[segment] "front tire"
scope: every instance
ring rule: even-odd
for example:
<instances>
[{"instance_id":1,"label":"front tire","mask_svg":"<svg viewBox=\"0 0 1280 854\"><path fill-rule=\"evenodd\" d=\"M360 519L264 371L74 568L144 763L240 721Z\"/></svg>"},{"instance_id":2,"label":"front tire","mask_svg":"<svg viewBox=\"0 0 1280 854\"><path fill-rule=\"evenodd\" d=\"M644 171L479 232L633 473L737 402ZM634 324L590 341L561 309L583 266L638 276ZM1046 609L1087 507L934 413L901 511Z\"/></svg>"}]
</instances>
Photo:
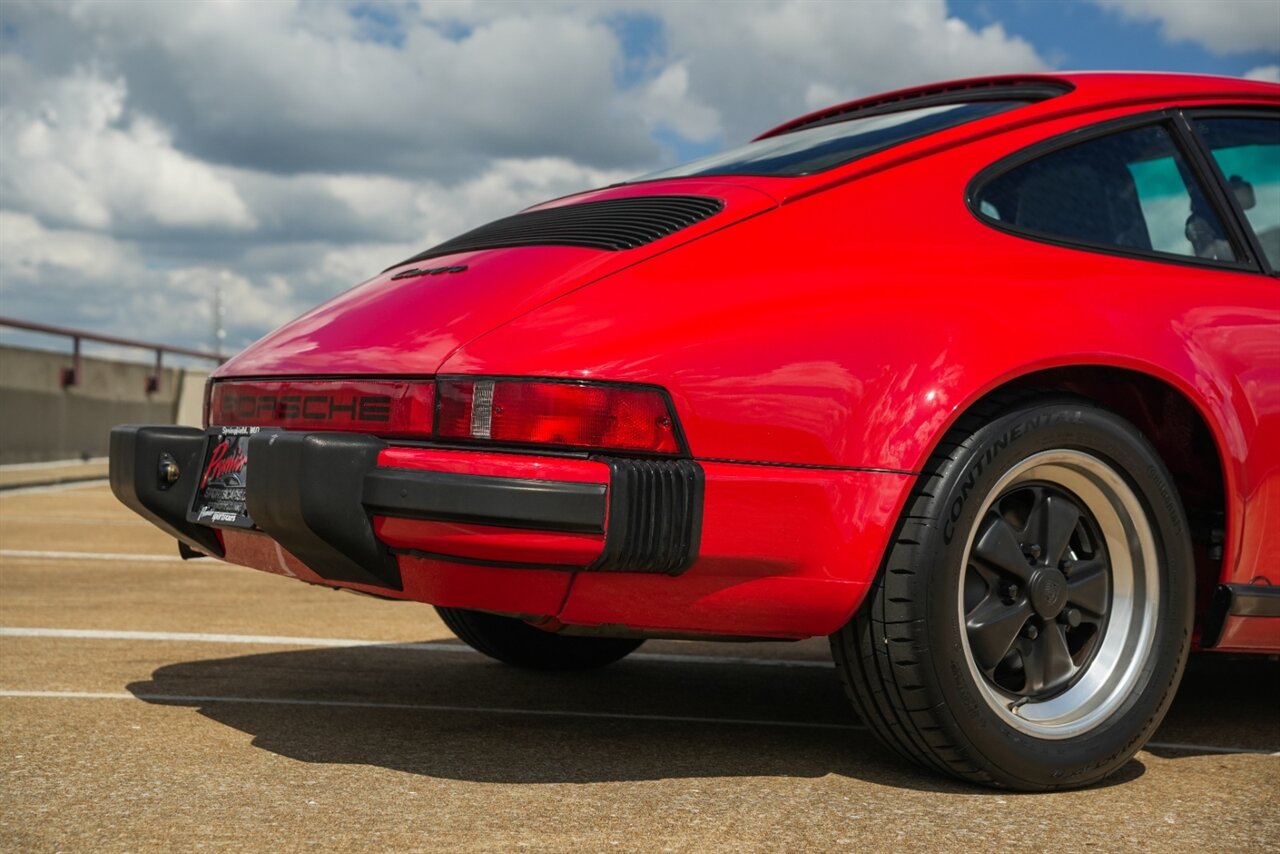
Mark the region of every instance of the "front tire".
<instances>
[{"instance_id":1,"label":"front tire","mask_svg":"<svg viewBox=\"0 0 1280 854\"><path fill-rule=\"evenodd\" d=\"M1165 714L1181 675L1191 639L1194 578L1187 524L1170 476L1147 440L1125 420L1084 400L1027 396L1026 392L996 397L965 417L946 435L919 478L874 588L853 620L831 639L834 656L859 714L882 740L902 754L928 767L988 785L1025 790L1077 787L1098 781L1127 762L1147 740Z\"/></svg>"},{"instance_id":2,"label":"front tire","mask_svg":"<svg viewBox=\"0 0 1280 854\"><path fill-rule=\"evenodd\" d=\"M465 609L436 607L436 611L448 628L470 647L483 654L504 663L528 669L560 671L594 669L616 662L632 652L642 644L644 640L564 636L536 628L519 619Z\"/></svg>"}]
</instances>

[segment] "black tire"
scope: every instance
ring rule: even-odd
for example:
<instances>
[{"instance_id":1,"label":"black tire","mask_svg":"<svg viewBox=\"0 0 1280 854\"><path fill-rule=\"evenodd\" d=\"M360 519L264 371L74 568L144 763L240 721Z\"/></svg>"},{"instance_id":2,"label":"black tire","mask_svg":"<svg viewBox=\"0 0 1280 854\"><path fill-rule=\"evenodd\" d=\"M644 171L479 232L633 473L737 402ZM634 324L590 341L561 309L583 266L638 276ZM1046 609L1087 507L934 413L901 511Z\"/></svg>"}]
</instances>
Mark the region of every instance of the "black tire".
<instances>
[{"instance_id":1,"label":"black tire","mask_svg":"<svg viewBox=\"0 0 1280 854\"><path fill-rule=\"evenodd\" d=\"M1193 627L1194 571L1185 515L1170 476L1153 448L1129 422L1085 400L1015 391L995 396L964 416L940 443L912 491L876 582L858 614L830 640L840 674L860 716L882 741L903 755L929 768L987 785L1029 791L1077 787L1096 782L1124 765L1150 737L1168 709L1186 662Z\"/></svg>"},{"instance_id":2,"label":"black tire","mask_svg":"<svg viewBox=\"0 0 1280 854\"><path fill-rule=\"evenodd\" d=\"M632 652L643 643L643 639L624 639L564 636L536 628L518 619L464 609L436 607L437 612L447 627L468 645L480 653L507 664L529 669L561 671L594 669L616 662Z\"/></svg>"}]
</instances>

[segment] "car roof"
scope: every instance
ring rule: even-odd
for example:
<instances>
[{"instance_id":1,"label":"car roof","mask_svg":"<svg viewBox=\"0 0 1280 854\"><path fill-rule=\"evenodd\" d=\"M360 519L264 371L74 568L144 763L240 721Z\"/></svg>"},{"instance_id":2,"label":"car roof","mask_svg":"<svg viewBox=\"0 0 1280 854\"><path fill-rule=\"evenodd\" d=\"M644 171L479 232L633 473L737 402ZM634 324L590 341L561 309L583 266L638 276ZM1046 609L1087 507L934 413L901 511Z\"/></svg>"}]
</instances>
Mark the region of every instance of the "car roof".
<instances>
[{"instance_id":1,"label":"car roof","mask_svg":"<svg viewBox=\"0 0 1280 854\"><path fill-rule=\"evenodd\" d=\"M959 101L995 98L1006 91L1010 98L1025 97L1045 98L1055 95L1070 99L1073 109L1088 109L1141 101L1185 97L1280 97L1280 85L1232 77L1160 72L1100 71L1044 74L1002 75L968 78L907 88L854 100L812 112L775 127L755 138L762 139L786 133L804 127L852 118L858 115L909 107L912 102L935 103L939 100Z\"/></svg>"}]
</instances>

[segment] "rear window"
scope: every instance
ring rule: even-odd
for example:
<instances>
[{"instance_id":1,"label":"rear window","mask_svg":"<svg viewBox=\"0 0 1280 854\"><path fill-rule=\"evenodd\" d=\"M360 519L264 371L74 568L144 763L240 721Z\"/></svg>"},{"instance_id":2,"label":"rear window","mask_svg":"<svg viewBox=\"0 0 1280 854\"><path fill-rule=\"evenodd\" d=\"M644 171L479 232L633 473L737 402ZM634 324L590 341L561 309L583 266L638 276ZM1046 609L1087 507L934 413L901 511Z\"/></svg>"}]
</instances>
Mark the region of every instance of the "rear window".
<instances>
[{"instance_id":1,"label":"rear window","mask_svg":"<svg viewBox=\"0 0 1280 854\"><path fill-rule=\"evenodd\" d=\"M791 177L821 172L895 145L965 123L1001 113L1029 102L1021 99L951 103L850 118L808 127L749 143L744 146L696 160L686 164L635 178L634 182L683 177L737 175Z\"/></svg>"}]
</instances>

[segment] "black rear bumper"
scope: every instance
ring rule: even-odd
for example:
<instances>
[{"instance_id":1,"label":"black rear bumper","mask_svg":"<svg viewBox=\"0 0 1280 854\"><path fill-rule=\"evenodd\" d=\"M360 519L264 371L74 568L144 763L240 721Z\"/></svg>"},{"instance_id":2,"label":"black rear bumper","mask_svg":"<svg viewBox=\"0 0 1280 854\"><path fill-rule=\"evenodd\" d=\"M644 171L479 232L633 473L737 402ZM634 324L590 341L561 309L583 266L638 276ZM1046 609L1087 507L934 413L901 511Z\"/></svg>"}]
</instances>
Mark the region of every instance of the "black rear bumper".
<instances>
[{"instance_id":1,"label":"black rear bumper","mask_svg":"<svg viewBox=\"0 0 1280 854\"><path fill-rule=\"evenodd\" d=\"M255 525L324 579L403 589L396 555L374 535L373 515L458 522L530 530L604 535L604 553L584 571L617 571L680 574L695 560L700 539L703 478L701 467L691 460L645 460L601 458L610 468L610 484L536 480L378 467L378 456L388 443L375 437L349 433L278 432L257 434L250 439L246 504ZM120 501L192 549L222 557L223 547L214 528L190 521L208 436L197 428L129 425L112 429L110 448L110 484Z\"/></svg>"}]
</instances>

